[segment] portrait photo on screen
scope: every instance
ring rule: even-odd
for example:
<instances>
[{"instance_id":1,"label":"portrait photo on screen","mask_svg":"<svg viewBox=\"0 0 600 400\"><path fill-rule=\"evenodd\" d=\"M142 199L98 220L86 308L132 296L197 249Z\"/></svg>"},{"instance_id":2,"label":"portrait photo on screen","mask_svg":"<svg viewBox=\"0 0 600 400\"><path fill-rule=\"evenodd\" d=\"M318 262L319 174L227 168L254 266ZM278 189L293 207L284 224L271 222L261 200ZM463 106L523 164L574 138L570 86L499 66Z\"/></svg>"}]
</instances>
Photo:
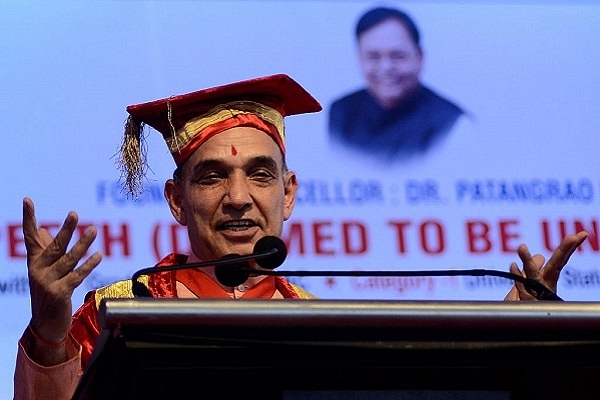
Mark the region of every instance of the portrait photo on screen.
<instances>
[{"instance_id":1,"label":"portrait photo on screen","mask_svg":"<svg viewBox=\"0 0 600 400\"><path fill-rule=\"evenodd\" d=\"M420 29L414 19L406 12L398 8L376 7L361 15L355 27L355 43L358 62L364 79L364 87L338 98L330 105L328 125L329 135L332 141L387 161L407 159L424 154L449 134L458 119L465 114L465 110L458 104L442 96L422 82L422 72L427 58L421 43Z\"/></svg>"}]
</instances>

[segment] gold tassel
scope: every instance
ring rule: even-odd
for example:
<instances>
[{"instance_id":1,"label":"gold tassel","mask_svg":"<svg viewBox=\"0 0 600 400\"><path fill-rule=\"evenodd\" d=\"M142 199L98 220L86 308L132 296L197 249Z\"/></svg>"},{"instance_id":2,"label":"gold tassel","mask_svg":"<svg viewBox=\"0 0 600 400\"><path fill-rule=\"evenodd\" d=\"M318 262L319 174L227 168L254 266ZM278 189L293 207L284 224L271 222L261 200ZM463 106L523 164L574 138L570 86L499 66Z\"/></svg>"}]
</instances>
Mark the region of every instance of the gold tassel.
<instances>
[{"instance_id":1,"label":"gold tassel","mask_svg":"<svg viewBox=\"0 0 600 400\"><path fill-rule=\"evenodd\" d=\"M147 161L147 146L143 132L145 124L137 121L130 115L125 122L123 139L118 154L117 165L121 175L119 181L123 184L128 196L137 198L143 193L143 180L146 174L148 168Z\"/></svg>"}]
</instances>

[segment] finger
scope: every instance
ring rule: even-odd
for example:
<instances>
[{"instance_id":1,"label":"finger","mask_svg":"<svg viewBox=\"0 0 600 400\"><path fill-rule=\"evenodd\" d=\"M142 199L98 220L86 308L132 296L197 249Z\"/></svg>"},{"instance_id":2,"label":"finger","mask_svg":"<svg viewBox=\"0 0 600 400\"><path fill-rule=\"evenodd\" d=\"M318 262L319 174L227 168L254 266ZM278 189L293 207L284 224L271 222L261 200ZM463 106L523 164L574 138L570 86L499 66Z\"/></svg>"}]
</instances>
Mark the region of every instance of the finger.
<instances>
[{"instance_id":1,"label":"finger","mask_svg":"<svg viewBox=\"0 0 600 400\"><path fill-rule=\"evenodd\" d=\"M512 262L509 267L509 272L513 274L518 275L524 276L523 272L520 270L517 264L518 263Z\"/></svg>"},{"instance_id":2,"label":"finger","mask_svg":"<svg viewBox=\"0 0 600 400\"><path fill-rule=\"evenodd\" d=\"M509 293L511 296L515 296L517 297L513 300L518 300L522 297L519 293L527 293L526 289L525 288L521 282L517 281L515 281L515 283L513 287ZM512 274L521 276L525 277L525 273L519 269L518 265L514 262L510 264L509 270Z\"/></svg>"},{"instance_id":3,"label":"finger","mask_svg":"<svg viewBox=\"0 0 600 400\"><path fill-rule=\"evenodd\" d=\"M77 225L78 217L76 213L70 212L67 216L57 236L54 238L44 229L37 229L37 220L35 214L35 208L32 200L27 197L23 199L23 230L24 242L27 252L28 267L36 265L50 266L63 255ZM40 257L40 264L32 261Z\"/></svg>"},{"instance_id":4,"label":"finger","mask_svg":"<svg viewBox=\"0 0 600 400\"><path fill-rule=\"evenodd\" d=\"M510 290L507 294L504 299L506 301L515 301L520 300L519 295L519 290L517 287L517 281L515 281L515 282ZM518 276L522 276L522 272L519 269L517 264L513 262L513 263L510 264L509 268L509 272L513 274Z\"/></svg>"},{"instance_id":5,"label":"finger","mask_svg":"<svg viewBox=\"0 0 600 400\"><path fill-rule=\"evenodd\" d=\"M53 239L49 232L43 228L37 228L37 220L35 214L35 208L32 200L28 198L23 198L23 223L22 227L25 241L25 245L28 250L28 253L34 252L34 245L37 245L39 249L44 249L50 244Z\"/></svg>"},{"instance_id":6,"label":"finger","mask_svg":"<svg viewBox=\"0 0 600 400\"><path fill-rule=\"evenodd\" d=\"M514 287L507 295L506 300L536 300L535 296L530 293L521 282L515 281ZM510 266L509 269L512 274L523 276L524 278L528 277L527 273L523 270L523 271L520 270L517 264L513 262ZM528 259L529 263L536 264L540 261L536 259L536 255ZM524 257L530 252L524 250L522 253ZM543 265L543 257L541 262L542 263L538 265ZM525 259L522 263L526 264Z\"/></svg>"},{"instance_id":7,"label":"finger","mask_svg":"<svg viewBox=\"0 0 600 400\"><path fill-rule=\"evenodd\" d=\"M44 248L48 246L52 242L53 238L50 233L46 229L42 228L39 228L38 231L39 238L41 243Z\"/></svg>"},{"instance_id":8,"label":"finger","mask_svg":"<svg viewBox=\"0 0 600 400\"><path fill-rule=\"evenodd\" d=\"M518 247L518 254L523 264L523 270L524 276L530 278L538 280L541 278L540 274L540 270L544 264L544 256L538 255L532 256L527 246L523 244Z\"/></svg>"},{"instance_id":9,"label":"finger","mask_svg":"<svg viewBox=\"0 0 600 400\"><path fill-rule=\"evenodd\" d=\"M65 278L67 281L67 283L73 290L81 284L85 278L87 278L92 271L98 266L102 259L102 254L98 251L93 254L87 259L77 268L70 272Z\"/></svg>"},{"instance_id":10,"label":"finger","mask_svg":"<svg viewBox=\"0 0 600 400\"><path fill-rule=\"evenodd\" d=\"M37 235L37 222L35 214L35 210L34 205L32 200L28 198L23 198L23 224L22 226L24 238L24 243L28 254L34 254L43 250L39 243L36 239Z\"/></svg>"},{"instance_id":11,"label":"finger","mask_svg":"<svg viewBox=\"0 0 600 400\"><path fill-rule=\"evenodd\" d=\"M83 257L85 257L97 235L97 231L94 226L90 226L85 231L72 248L61 257L55 264L55 270L57 273L59 278L64 276L72 272Z\"/></svg>"},{"instance_id":12,"label":"finger","mask_svg":"<svg viewBox=\"0 0 600 400\"><path fill-rule=\"evenodd\" d=\"M549 279L555 279L557 280L562 270L567 263L571 256L580 245L585 241L588 236L587 232L583 231L576 234L566 236L552 254L545 268L545 276Z\"/></svg>"},{"instance_id":13,"label":"finger","mask_svg":"<svg viewBox=\"0 0 600 400\"><path fill-rule=\"evenodd\" d=\"M504 299L506 301L515 301L520 300L519 295L519 293L517 288L514 284L513 286Z\"/></svg>"},{"instance_id":14,"label":"finger","mask_svg":"<svg viewBox=\"0 0 600 400\"><path fill-rule=\"evenodd\" d=\"M566 236L561 242L559 246L555 250L552 255L550 261L559 263L566 262L574 252L583 242L587 238L588 234L587 232L579 232L578 234Z\"/></svg>"},{"instance_id":15,"label":"finger","mask_svg":"<svg viewBox=\"0 0 600 400\"><path fill-rule=\"evenodd\" d=\"M68 246L71 241L78 224L78 215L74 212L69 212L57 234L45 248L43 252L41 253L40 258L44 265L51 266L66 254ZM40 234L37 239L41 241Z\"/></svg>"}]
</instances>

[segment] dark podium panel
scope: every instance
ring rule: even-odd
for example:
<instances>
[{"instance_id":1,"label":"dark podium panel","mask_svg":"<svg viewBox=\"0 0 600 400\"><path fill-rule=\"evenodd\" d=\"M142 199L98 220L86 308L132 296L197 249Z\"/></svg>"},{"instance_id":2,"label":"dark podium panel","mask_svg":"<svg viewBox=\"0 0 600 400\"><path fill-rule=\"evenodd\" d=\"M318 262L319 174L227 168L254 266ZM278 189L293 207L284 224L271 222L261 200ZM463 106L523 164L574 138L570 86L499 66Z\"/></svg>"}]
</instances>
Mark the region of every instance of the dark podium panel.
<instances>
[{"instance_id":1,"label":"dark podium panel","mask_svg":"<svg viewBox=\"0 0 600 400\"><path fill-rule=\"evenodd\" d=\"M102 302L100 315L103 331L73 399L145 399L234 398L291 400L310 399L489 399L493 400L546 399L600 399L600 303L540 302L454 302L281 300L113 299Z\"/></svg>"}]
</instances>

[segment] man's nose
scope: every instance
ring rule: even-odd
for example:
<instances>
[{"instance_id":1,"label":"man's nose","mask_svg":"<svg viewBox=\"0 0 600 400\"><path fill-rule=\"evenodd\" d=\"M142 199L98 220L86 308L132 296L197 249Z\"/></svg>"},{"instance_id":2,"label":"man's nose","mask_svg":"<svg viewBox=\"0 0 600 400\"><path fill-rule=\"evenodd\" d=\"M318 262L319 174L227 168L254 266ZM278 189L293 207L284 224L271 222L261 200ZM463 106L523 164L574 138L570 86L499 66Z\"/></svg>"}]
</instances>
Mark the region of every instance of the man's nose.
<instances>
[{"instance_id":1,"label":"man's nose","mask_svg":"<svg viewBox=\"0 0 600 400\"><path fill-rule=\"evenodd\" d=\"M250 190L248 182L245 177L235 176L230 177L226 199L226 203L236 208L242 208L246 206L252 202L252 198L250 194Z\"/></svg>"}]
</instances>

